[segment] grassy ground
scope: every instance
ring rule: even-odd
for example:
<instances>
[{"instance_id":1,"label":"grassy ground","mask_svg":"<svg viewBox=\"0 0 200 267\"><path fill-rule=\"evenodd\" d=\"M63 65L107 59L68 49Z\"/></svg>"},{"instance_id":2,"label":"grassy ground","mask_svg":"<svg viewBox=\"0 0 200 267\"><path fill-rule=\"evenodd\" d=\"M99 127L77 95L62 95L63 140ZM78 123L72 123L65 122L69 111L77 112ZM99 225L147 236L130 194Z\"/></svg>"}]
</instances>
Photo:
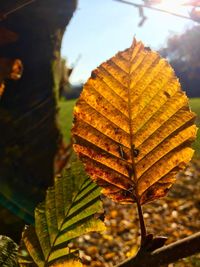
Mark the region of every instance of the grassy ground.
<instances>
[{"instance_id":1,"label":"grassy ground","mask_svg":"<svg viewBox=\"0 0 200 267\"><path fill-rule=\"evenodd\" d=\"M76 100L68 100L70 101L61 100L59 104L60 111L59 118L59 124L61 128L62 133L67 143L69 142L70 138L70 132L72 124L73 116L73 108L75 104Z\"/></svg>"},{"instance_id":2,"label":"grassy ground","mask_svg":"<svg viewBox=\"0 0 200 267\"><path fill-rule=\"evenodd\" d=\"M60 109L59 123L61 127L62 132L65 138L66 142L69 142L70 138L70 131L72 123L73 112L73 108L75 104L76 100L68 100L70 101L61 100L59 105ZM197 115L196 125L200 128L200 98L194 98L190 100L190 104L192 111L194 111ZM195 143L194 142L194 147L197 156L200 156L200 131L198 131L197 139Z\"/></svg>"}]
</instances>

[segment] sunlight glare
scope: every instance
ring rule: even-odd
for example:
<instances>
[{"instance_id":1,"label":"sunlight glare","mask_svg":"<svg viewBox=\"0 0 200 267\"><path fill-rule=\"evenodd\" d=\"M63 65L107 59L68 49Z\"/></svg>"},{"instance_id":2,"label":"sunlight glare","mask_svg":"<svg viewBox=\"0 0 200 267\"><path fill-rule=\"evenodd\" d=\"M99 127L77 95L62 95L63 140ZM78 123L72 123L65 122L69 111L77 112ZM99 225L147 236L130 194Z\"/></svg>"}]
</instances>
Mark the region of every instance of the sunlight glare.
<instances>
[{"instance_id":1,"label":"sunlight glare","mask_svg":"<svg viewBox=\"0 0 200 267\"><path fill-rule=\"evenodd\" d=\"M165 9L171 11L175 12L179 12L179 11L183 10L184 7L183 4L186 3L186 0L162 0L160 4L159 3L159 8Z\"/></svg>"}]
</instances>

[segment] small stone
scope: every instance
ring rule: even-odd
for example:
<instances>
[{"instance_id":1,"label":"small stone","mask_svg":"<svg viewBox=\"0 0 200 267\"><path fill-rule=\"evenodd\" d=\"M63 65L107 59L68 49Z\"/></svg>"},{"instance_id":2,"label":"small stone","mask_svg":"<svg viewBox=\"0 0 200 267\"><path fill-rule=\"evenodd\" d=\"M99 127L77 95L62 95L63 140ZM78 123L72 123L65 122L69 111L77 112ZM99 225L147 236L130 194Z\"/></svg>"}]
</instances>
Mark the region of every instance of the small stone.
<instances>
[{"instance_id":1,"label":"small stone","mask_svg":"<svg viewBox=\"0 0 200 267\"><path fill-rule=\"evenodd\" d=\"M171 226L172 229L176 229L177 228L177 224L176 223L172 223Z\"/></svg>"},{"instance_id":2,"label":"small stone","mask_svg":"<svg viewBox=\"0 0 200 267\"><path fill-rule=\"evenodd\" d=\"M117 210L112 210L110 213L110 217L114 219L118 216L118 214Z\"/></svg>"},{"instance_id":3,"label":"small stone","mask_svg":"<svg viewBox=\"0 0 200 267\"><path fill-rule=\"evenodd\" d=\"M115 256L115 253L113 252L109 252L111 253L106 253L104 257L106 261L110 260L111 259Z\"/></svg>"},{"instance_id":4,"label":"small stone","mask_svg":"<svg viewBox=\"0 0 200 267\"><path fill-rule=\"evenodd\" d=\"M98 250L96 246L91 246L87 248L87 253L91 255L96 255L94 254L98 253Z\"/></svg>"},{"instance_id":5,"label":"small stone","mask_svg":"<svg viewBox=\"0 0 200 267\"><path fill-rule=\"evenodd\" d=\"M178 212L175 210L172 211L172 216L173 218L177 218L178 216Z\"/></svg>"},{"instance_id":6,"label":"small stone","mask_svg":"<svg viewBox=\"0 0 200 267\"><path fill-rule=\"evenodd\" d=\"M86 235L85 234L84 239L88 241L89 239L90 241L91 237L90 235Z\"/></svg>"}]
</instances>

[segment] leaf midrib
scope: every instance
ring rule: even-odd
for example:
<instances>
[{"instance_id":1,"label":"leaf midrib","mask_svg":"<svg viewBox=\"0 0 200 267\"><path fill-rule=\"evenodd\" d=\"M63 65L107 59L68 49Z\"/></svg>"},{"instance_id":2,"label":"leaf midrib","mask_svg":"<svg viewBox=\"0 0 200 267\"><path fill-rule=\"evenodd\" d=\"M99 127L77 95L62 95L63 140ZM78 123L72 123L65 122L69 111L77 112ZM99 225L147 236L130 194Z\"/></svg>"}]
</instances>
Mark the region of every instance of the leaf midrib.
<instances>
[{"instance_id":1,"label":"leaf midrib","mask_svg":"<svg viewBox=\"0 0 200 267\"><path fill-rule=\"evenodd\" d=\"M58 230L59 231L58 232L51 247L50 251L45 261L44 266L44 267L48 267L49 259L53 249L55 246L56 240L58 239L60 231L59 230L60 229L61 229L65 222L65 219L68 215L73 205L76 200L77 196L78 198L79 193L82 189L87 180L86 178L83 182L83 183L78 190L76 194L72 200L72 201L69 207L67 212L64 216L63 220Z\"/></svg>"},{"instance_id":2,"label":"leaf midrib","mask_svg":"<svg viewBox=\"0 0 200 267\"><path fill-rule=\"evenodd\" d=\"M130 53L130 58L128 62L129 66L128 83L128 105L129 123L130 141L130 146L131 160L133 172L133 177L130 177L131 181L132 179L135 185L135 190L133 190L132 195L132 197L138 199L137 186L137 177L136 166L134 156L133 137L134 139L132 126L132 122L131 101L131 87L130 89L131 81L131 71L132 57L132 53Z\"/></svg>"}]
</instances>

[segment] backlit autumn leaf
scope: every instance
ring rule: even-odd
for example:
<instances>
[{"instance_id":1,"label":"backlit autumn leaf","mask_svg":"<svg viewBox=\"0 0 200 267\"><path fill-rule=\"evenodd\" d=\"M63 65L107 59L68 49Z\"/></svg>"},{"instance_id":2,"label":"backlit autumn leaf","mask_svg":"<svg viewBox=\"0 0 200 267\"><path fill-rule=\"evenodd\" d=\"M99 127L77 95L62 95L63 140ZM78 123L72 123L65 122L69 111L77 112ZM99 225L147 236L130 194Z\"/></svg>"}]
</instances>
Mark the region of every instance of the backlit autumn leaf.
<instances>
[{"instance_id":1,"label":"backlit autumn leaf","mask_svg":"<svg viewBox=\"0 0 200 267\"><path fill-rule=\"evenodd\" d=\"M0 98L2 96L4 92L5 86L4 82L1 82L0 85Z\"/></svg>"},{"instance_id":2,"label":"backlit autumn leaf","mask_svg":"<svg viewBox=\"0 0 200 267\"><path fill-rule=\"evenodd\" d=\"M90 175L103 189L104 194L121 203L129 203L136 202L143 204L165 195L175 180L177 172L184 168L193 155L193 151L190 147L191 143L195 138L197 129L194 124L195 114L189 109L187 96L182 92L180 84L171 67L166 60L160 57L158 53L152 51L141 43L135 40L129 49L119 53L93 71L91 76L85 85L82 93L75 107L74 114L74 125L72 130L75 141L74 148L85 165L87 171Z\"/></svg>"},{"instance_id":3,"label":"backlit autumn leaf","mask_svg":"<svg viewBox=\"0 0 200 267\"><path fill-rule=\"evenodd\" d=\"M4 81L7 79L15 80L19 80L21 78L23 71L23 65L20 59L1 58L0 58L0 97L1 97L5 90L5 85Z\"/></svg>"},{"instance_id":4,"label":"backlit autumn leaf","mask_svg":"<svg viewBox=\"0 0 200 267\"><path fill-rule=\"evenodd\" d=\"M1 58L0 58L0 80L8 79L17 80L21 78L23 70L23 65L20 59Z\"/></svg>"},{"instance_id":5,"label":"backlit autumn leaf","mask_svg":"<svg viewBox=\"0 0 200 267\"><path fill-rule=\"evenodd\" d=\"M9 78L13 80L17 80L21 78L23 70L23 65L21 61L22 60L17 59L16 58L13 62L11 71L9 77Z\"/></svg>"}]
</instances>

